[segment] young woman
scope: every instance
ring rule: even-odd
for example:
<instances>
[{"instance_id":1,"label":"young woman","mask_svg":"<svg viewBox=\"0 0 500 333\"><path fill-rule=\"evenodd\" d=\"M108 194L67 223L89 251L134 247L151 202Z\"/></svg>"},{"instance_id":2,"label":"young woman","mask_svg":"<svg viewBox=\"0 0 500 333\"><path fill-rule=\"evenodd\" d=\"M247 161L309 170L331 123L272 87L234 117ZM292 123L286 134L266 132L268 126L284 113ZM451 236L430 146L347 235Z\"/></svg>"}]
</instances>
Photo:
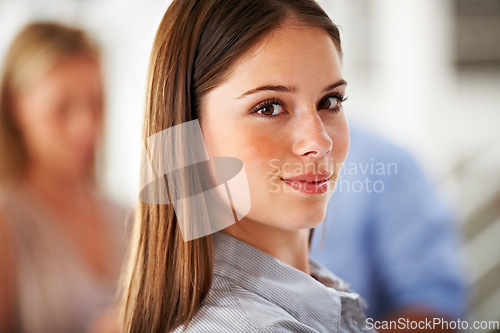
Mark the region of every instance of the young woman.
<instances>
[{"instance_id":1,"label":"young woman","mask_svg":"<svg viewBox=\"0 0 500 333\"><path fill-rule=\"evenodd\" d=\"M1 80L0 111L0 224L0 332L64 333L69 332L88 332L93 328L108 326L102 312L112 305L126 242L123 210L102 197L96 189L94 178L95 154L102 130L103 114L102 106L103 94L98 53L96 47L81 30L50 23L33 23L24 28L14 40L6 56Z\"/></svg>"},{"instance_id":2,"label":"young woman","mask_svg":"<svg viewBox=\"0 0 500 333\"><path fill-rule=\"evenodd\" d=\"M348 151L348 127L342 108L346 87L341 68L341 46L338 29L314 0L174 0L164 16L157 33L151 57L145 124L145 139L165 129L198 119L210 157L228 156L242 160L247 174L251 204L250 212L240 221L214 234L184 242L174 205L139 203L134 250L126 282L124 302L124 331L130 332L332 332L365 330L365 319L358 303L358 296L348 291L345 283L308 257L310 230L321 223L341 165ZM193 216L198 207L190 207Z\"/></svg>"}]
</instances>

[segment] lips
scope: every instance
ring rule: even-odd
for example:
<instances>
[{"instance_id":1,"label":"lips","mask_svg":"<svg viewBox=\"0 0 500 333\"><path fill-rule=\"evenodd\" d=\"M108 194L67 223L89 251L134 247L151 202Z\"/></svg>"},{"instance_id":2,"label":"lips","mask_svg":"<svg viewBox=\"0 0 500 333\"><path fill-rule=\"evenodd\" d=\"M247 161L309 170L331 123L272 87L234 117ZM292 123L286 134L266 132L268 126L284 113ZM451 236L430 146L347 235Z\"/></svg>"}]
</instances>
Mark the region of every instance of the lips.
<instances>
[{"instance_id":1,"label":"lips","mask_svg":"<svg viewBox=\"0 0 500 333\"><path fill-rule=\"evenodd\" d=\"M319 194L324 193L328 191L328 184L333 174L304 174L293 177L283 178L280 179L288 185L293 189L307 194Z\"/></svg>"}]
</instances>

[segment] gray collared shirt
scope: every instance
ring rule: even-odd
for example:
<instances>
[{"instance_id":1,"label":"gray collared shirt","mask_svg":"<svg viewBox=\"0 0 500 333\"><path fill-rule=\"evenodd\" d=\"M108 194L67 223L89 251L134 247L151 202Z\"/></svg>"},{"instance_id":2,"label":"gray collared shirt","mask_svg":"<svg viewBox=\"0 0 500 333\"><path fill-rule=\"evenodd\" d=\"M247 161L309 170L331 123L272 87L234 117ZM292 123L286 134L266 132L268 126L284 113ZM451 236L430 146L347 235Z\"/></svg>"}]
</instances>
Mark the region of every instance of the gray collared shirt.
<instances>
[{"instance_id":1,"label":"gray collared shirt","mask_svg":"<svg viewBox=\"0 0 500 333\"><path fill-rule=\"evenodd\" d=\"M298 332L302 333L369 332L366 326L365 317L360 307L358 295L348 290L348 285L311 258L309 262L311 275L290 266L254 247L222 232L213 234L214 248L214 275L211 289L199 310L185 332L194 333L208 332L221 333L249 332L270 333ZM182 332L182 328L178 328L175 332Z\"/></svg>"}]
</instances>

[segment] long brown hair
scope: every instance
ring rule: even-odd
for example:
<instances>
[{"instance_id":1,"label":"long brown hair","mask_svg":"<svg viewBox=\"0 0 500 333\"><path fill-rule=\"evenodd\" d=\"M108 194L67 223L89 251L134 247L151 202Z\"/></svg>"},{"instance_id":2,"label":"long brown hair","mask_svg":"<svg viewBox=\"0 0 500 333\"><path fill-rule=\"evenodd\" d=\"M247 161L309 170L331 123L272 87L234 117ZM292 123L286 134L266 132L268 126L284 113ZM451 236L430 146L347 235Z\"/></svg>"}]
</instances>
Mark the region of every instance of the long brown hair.
<instances>
[{"instance_id":1,"label":"long brown hair","mask_svg":"<svg viewBox=\"0 0 500 333\"><path fill-rule=\"evenodd\" d=\"M153 46L150 62L144 130L144 139L167 128L198 118L200 100L209 91L224 81L234 64L248 51L259 44L267 34L281 25L286 18L294 18L297 23L322 28L330 34L340 54L341 50L339 30L317 3L312 0L174 0L166 12L159 26ZM172 205L155 205L139 202L129 266L124 276L124 294L122 308L124 332L168 332L180 326L189 324L211 287L213 262L212 253L212 236L207 236L184 243Z\"/></svg>"},{"instance_id":2,"label":"long brown hair","mask_svg":"<svg viewBox=\"0 0 500 333\"><path fill-rule=\"evenodd\" d=\"M97 45L82 30L57 23L47 22L35 22L26 26L17 34L8 51L4 62L0 82L0 185L19 175L26 167L27 162L26 149L24 145L22 135L14 119L14 99L25 87L51 70L56 64L69 57L84 55L92 58L98 61L99 54ZM94 170L90 170L90 176L92 179Z\"/></svg>"}]
</instances>

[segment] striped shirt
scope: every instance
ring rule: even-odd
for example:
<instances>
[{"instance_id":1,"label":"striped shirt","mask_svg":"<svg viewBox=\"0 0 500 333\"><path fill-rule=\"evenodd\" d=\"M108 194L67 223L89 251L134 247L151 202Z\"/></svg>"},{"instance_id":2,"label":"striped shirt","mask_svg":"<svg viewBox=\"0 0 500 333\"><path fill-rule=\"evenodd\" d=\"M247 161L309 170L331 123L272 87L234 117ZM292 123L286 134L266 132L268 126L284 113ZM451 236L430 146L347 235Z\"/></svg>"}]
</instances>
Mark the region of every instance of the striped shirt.
<instances>
[{"instance_id":1,"label":"striped shirt","mask_svg":"<svg viewBox=\"0 0 500 333\"><path fill-rule=\"evenodd\" d=\"M312 259L309 260L311 276L291 266L254 247L222 232L213 234L214 248L214 275L211 289L194 318L188 326L185 332L192 333L212 332L217 333L253 332L258 333L278 333L293 332L308 333L329 332L370 332L366 327L365 317L360 307L358 294L349 291L347 284ZM173 332L184 332L181 326Z\"/></svg>"}]
</instances>

